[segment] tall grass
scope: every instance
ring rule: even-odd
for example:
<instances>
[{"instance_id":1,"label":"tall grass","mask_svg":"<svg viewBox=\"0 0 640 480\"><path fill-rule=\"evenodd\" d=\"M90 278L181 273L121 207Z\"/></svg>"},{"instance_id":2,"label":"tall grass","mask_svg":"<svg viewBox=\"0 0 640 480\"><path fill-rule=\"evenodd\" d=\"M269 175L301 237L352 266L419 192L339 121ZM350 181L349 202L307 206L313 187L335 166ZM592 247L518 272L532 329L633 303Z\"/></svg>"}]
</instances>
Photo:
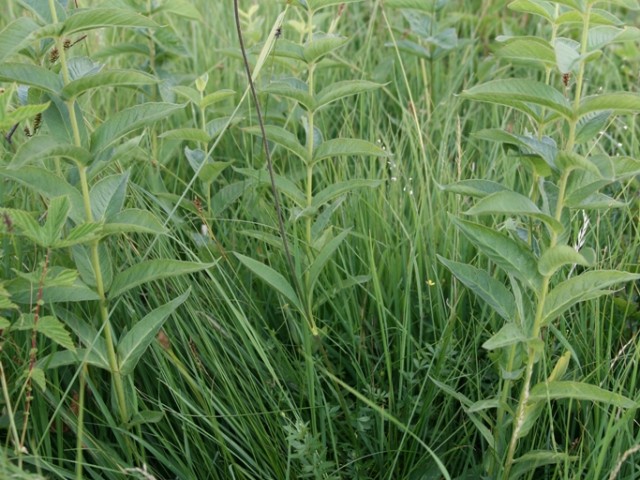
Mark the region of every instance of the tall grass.
<instances>
[{"instance_id":1,"label":"tall grass","mask_svg":"<svg viewBox=\"0 0 640 480\"><path fill-rule=\"evenodd\" d=\"M164 324L154 343L139 362L125 389L139 416L121 421L110 372L77 363L46 370L46 390L34 388L24 449L17 452L10 426L23 421L32 331L10 331L0 336L2 389L0 478L83 478L230 479L364 478L395 479L483 478L488 445L466 412L459 398L486 399L495 393L501 377L493 358L481 345L500 328L500 321L438 262L435 255L494 269L452 225L449 218L470 208L470 199L445 193L441 187L468 178L491 179L522 192L530 183L529 173L516 164L508 151L471 135L485 128L520 128L524 118L507 108L468 102L458 94L483 81L530 73L493 57L493 37L506 33L539 35L541 24L505 9L506 1L434 2L431 28L437 33L453 27L457 40L431 60L408 53L402 42L416 39L402 10L379 0L346 4L336 29L350 40L317 71L318 85L361 78L382 84L379 89L342 99L316 116L325 138L362 138L384 148L391 157L340 157L319 165L313 173L317 188L353 178L383 181L379 187L356 190L338 199L330 223L334 232L351 231L320 275L309 305L321 334L301 340L300 317L286 299L234 256L235 252L263 263L290 279L269 187L241 175L240 168L266 169L259 137L246 133L257 121L249 101L239 104L246 87L229 2L199 2L156 2L169 8L147 14L163 29L112 28L94 31L67 52L68 57L87 55L112 67L149 72L161 82L136 90L106 87L80 99L87 129L94 129L117 112L144 101L187 102L176 86L196 88L196 80L208 73L204 95L230 88L236 93L204 109L206 127L195 103L123 139L114 160L94 172L99 177L131 170L126 206L151 212L167 224L167 236L132 233L104 241L118 271L147 258L169 258L214 265L205 272L153 282L133 289L110 306L110 320L119 339L150 311L191 288L191 295ZM619 464L620 458L640 443L636 412L571 400L547 406L531 434L521 440L521 451L549 449L551 444L570 454L570 460L527 472L525 478L640 478L633 453ZM576 352L578 378L637 400L639 293L637 284L572 309L556 326ZM609 194L626 203L625 208L590 214L584 241L602 255L602 266L639 272L638 180L610 187ZM627 42L610 49L588 79L592 89L637 91L638 43ZM253 66L284 4L278 2L241 2L244 29ZM15 237L6 224L0 230L2 280L10 281L19 272L37 272L44 251ZM593 146L639 158L639 128L636 117L624 117L608 124ZM43 214L49 199L1 176L0 206ZM260 96L268 122L295 129L302 110L281 96L264 94ZM220 169L213 181L197 178L184 150L214 146L211 158ZM95 304L87 302L42 306L66 322L97 316ZM287 60L270 55L257 82L261 90L291 71ZM291 219L297 213L286 200L283 209L289 243L301 252L305 249L304 225ZM0 140L0 169L5 169L28 138L21 131L31 118L22 122L10 142ZM297 182L304 178L295 161L278 147L274 149L275 172ZM304 18L293 6L287 13L278 42L301 40L295 26ZM207 132L208 144L165 135L182 127ZM30 10L10 0L11 9L0 17L0 29ZM314 19L324 31L338 16L338 6L324 10ZM11 60L26 63L42 58L35 42L31 49L14 54ZM36 353L40 359L61 347L41 335ZM171 12L191 3L200 15L189 19ZM618 14L632 25L638 14L619 8ZM228 131L215 132L240 107ZM119 0L108 6L126 8L138 2ZM47 169L67 169L53 160L45 160ZM3 309L0 314L13 321L18 313ZM80 7L96 7L99 3L82 1ZM70 255L58 259L73 268ZM78 422L80 395L84 421Z\"/></svg>"}]
</instances>

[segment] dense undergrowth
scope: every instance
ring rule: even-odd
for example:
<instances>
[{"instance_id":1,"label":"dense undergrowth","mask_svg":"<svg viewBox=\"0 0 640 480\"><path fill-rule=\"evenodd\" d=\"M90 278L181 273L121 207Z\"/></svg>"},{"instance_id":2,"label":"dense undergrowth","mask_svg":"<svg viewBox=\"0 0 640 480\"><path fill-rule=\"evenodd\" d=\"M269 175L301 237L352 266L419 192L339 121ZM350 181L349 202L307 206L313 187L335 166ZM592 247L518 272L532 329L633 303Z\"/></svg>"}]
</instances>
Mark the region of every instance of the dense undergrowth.
<instances>
[{"instance_id":1,"label":"dense undergrowth","mask_svg":"<svg viewBox=\"0 0 640 480\"><path fill-rule=\"evenodd\" d=\"M240 19L265 123L269 157L265 151L235 32L232 2L4 0L0 22L0 242L1 478L186 479L241 479L640 478L638 425L639 219L638 31L637 1L449 1L405 0L241 2ZM569 308L542 317L548 290L593 271L611 275L565 290ZM520 254L513 269L500 270L511 253L488 254L478 232L491 244L503 239ZM584 96L614 93L597 108L578 106ZM597 30L584 50L579 49L583 31L607 25L618 30ZM269 168L271 160L280 209L275 208ZM528 278L528 256L540 263ZM540 90L514 88L511 78ZM494 202L504 188L515 196Z\"/></svg>"}]
</instances>

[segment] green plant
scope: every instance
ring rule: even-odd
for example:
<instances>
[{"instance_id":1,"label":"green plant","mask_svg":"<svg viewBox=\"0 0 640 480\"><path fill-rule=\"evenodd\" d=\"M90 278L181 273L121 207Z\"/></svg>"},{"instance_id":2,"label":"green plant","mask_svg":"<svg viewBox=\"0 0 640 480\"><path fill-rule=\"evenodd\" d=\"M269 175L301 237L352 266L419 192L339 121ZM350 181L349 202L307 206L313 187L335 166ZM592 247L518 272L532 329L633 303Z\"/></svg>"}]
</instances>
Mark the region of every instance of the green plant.
<instances>
[{"instance_id":1,"label":"green plant","mask_svg":"<svg viewBox=\"0 0 640 480\"><path fill-rule=\"evenodd\" d=\"M583 213L625 206L602 191L640 173L640 163L636 159L610 154L599 142L599 132L605 129L613 115L640 112L640 94L625 92L587 92L589 63L602 57L604 48L613 43L640 38L640 30L627 26L611 12L597 8L598 0L570 0L551 2L516 0L509 5L514 10L540 17L549 23L550 36L503 36L497 55L529 69L542 68L542 81L526 78L500 79L472 87L463 93L466 98L510 107L524 116L523 133L500 129L477 131L478 138L499 142L514 150L526 173L522 173L527 190L524 195L503 184L486 180L465 180L444 187L449 191L478 199L464 214L470 216L490 216L501 221L501 230L452 216L452 221L463 234L498 269L493 274L475 266L439 257L441 262L505 322L484 344L500 373L500 386L495 396L473 401L439 382L440 388L461 400L464 409L478 429L491 453L483 469L493 478L514 479L538 467L561 463L570 464L573 457L559 446L551 433L550 449L523 452L518 447L522 440L533 432L545 409L555 412L557 400L599 402L620 409L636 409L639 404L623 395L627 392L611 391L587 382L563 379L570 375L569 363L576 352L557 325L574 305L612 293L615 285L639 279L637 274L598 268L598 254L584 243L585 230L576 236L575 225ZM607 2L626 8L640 8L635 0ZM560 347L565 353L555 354Z\"/></svg>"},{"instance_id":2,"label":"green plant","mask_svg":"<svg viewBox=\"0 0 640 480\"><path fill-rule=\"evenodd\" d=\"M117 236L151 235L158 239L169 232L153 212L125 206L132 175L123 163L127 156L116 146L122 139L143 128L152 128L159 120L181 110L184 105L147 101L107 114L106 120L92 124L91 104L82 100L88 93L122 87L136 88L141 99L152 95L159 78L141 71L111 69L78 52L76 44L98 29L108 27L133 27L147 30L159 27L152 19L125 8L64 8L55 0L31 5L31 17L23 16L7 25L0 33L0 81L9 83L0 97L0 129L7 130L4 147L7 160L0 167L0 176L19 193L18 184L34 192L33 200L24 208L0 208L4 221L0 233L13 248L4 252L5 260L14 266L2 281L2 306L8 313L0 325L4 336L23 329L33 330L25 384L24 426L20 437L12 423L12 439L18 455L27 452L25 444L32 380L45 390L45 370L74 364L79 381L79 406L75 428L77 436L77 477L82 477L84 444L90 442L83 429L84 393L88 365L108 371L114 388L111 403L118 416L113 426L130 431L158 414L139 411L132 373L167 318L188 298L189 290L147 313L144 317L116 332L112 321L119 302L127 292L150 282L207 269L213 265L165 258L146 259L122 269L113 264L118 248L111 240ZM36 362L36 355L45 350L36 342L38 332L48 337L64 349L53 349ZM127 462L140 462L144 456L127 437L123 445ZM24 272L23 239L35 246L32 271ZM14 137L18 125L34 117L33 129L25 128L26 138ZM84 316L71 314L59 305L85 304ZM68 331L73 330L82 347L77 349ZM3 385L6 406L10 405L9 386ZM48 207L43 213L40 201Z\"/></svg>"}]
</instances>

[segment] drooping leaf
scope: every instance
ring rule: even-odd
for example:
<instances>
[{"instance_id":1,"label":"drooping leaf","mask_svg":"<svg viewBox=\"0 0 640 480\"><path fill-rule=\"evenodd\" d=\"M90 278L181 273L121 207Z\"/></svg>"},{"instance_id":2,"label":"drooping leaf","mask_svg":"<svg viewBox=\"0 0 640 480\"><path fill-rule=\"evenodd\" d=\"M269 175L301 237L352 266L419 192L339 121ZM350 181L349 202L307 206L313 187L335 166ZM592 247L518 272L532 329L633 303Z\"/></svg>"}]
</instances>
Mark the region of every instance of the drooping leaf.
<instances>
[{"instance_id":1,"label":"drooping leaf","mask_svg":"<svg viewBox=\"0 0 640 480\"><path fill-rule=\"evenodd\" d=\"M573 117L573 110L568 100L561 92L546 84L538 81L527 79L500 79L481 84L464 91L463 96L475 100L509 106L521 110L521 103L523 102L547 108L569 119Z\"/></svg>"},{"instance_id":2,"label":"drooping leaf","mask_svg":"<svg viewBox=\"0 0 640 480\"><path fill-rule=\"evenodd\" d=\"M542 325L545 325L552 321L572 306L580 302L596 298L605 294L610 293L609 287L614 285L639 279L640 275L621 271L611 270L599 270L586 272L562 282L550 291L545 302L542 318Z\"/></svg>"},{"instance_id":3,"label":"drooping leaf","mask_svg":"<svg viewBox=\"0 0 640 480\"><path fill-rule=\"evenodd\" d=\"M542 450L535 450L526 453L523 455L515 459L509 477L510 480L517 480L525 474L545 465L564 464L569 464L574 458L569 455L565 452L558 452Z\"/></svg>"},{"instance_id":4,"label":"drooping leaf","mask_svg":"<svg viewBox=\"0 0 640 480\"><path fill-rule=\"evenodd\" d=\"M50 93L58 94L62 88L63 84L60 76L43 67L24 63L8 63L0 63L0 81L9 82L15 82L19 84L31 86Z\"/></svg>"},{"instance_id":5,"label":"drooping leaf","mask_svg":"<svg viewBox=\"0 0 640 480\"><path fill-rule=\"evenodd\" d=\"M68 143L58 137L46 135L37 135L22 144L9 164L8 168L18 169L30 163L40 162L45 159L55 157L64 157L80 163L84 165L88 164L91 158L90 154L86 149Z\"/></svg>"},{"instance_id":6,"label":"drooping leaf","mask_svg":"<svg viewBox=\"0 0 640 480\"><path fill-rule=\"evenodd\" d=\"M29 18L30 17L22 16L7 25L0 33L0 64L8 57L26 46L31 40L30 35L38 29L39 25Z\"/></svg>"},{"instance_id":7,"label":"drooping leaf","mask_svg":"<svg viewBox=\"0 0 640 480\"><path fill-rule=\"evenodd\" d=\"M481 198L500 191L508 190L507 187L500 183L488 180L476 179L467 179L469 180L464 180L451 184L438 186L443 190L451 193L455 193L463 195L467 195Z\"/></svg>"},{"instance_id":8,"label":"drooping leaf","mask_svg":"<svg viewBox=\"0 0 640 480\"><path fill-rule=\"evenodd\" d=\"M264 88L262 92L272 95L282 96L293 100L297 102L307 110L311 110L315 109L315 103L313 97L309 94L308 87L305 83L297 79L282 79L271 83Z\"/></svg>"},{"instance_id":9,"label":"drooping leaf","mask_svg":"<svg viewBox=\"0 0 640 480\"><path fill-rule=\"evenodd\" d=\"M166 131L159 135L159 138L163 138L177 140L184 140L188 141L204 143L205 144L209 142L210 138L207 132L203 131L202 129L192 128L180 128Z\"/></svg>"},{"instance_id":10,"label":"drooping leaf","mask_svg":"<svg viewBox=\"0 0 640 480\"><path fill-rule=\"evenodd\" d=\"M383 184L383 181L379 180L360 179L354 178L355 179L333 183L314 195L312 202L311 209L315 212L331 201L342 195L361 188L376 188Z\"/></svg>"},{"instance_id":11,"label":"drooping leaf","mask_svg":"<svg viewBox=\"0 0 640 480\"><path fill-rule=\"evenodd\" d=\"M306 43L303 48L303 53L305 61L309 63L313 63L318 61L326 55L336 50L347 43L348 39L349 38L334 34L316 33L309 42Z\"/></svg>"},{"instance_id":12,"label":"drooping leaf","mask_svg":"<svg viewBox=\"0 0 640 480\"><path fill-rule=\"evenodd\" d=\"M505 324L500 330L489 339L483 343L482 347L487 350L493 350L517 344L518 343L525 343L529 340L522 330L521 327L515 323L511 322Z\"/></svg>"},{"instance_id":13,"label":"drooping leaf","mask_svg":"<svg viewBox=\"0 0 640 480\"><path fill-rule=\"evenodd\" d=\"M555 10L553 6L550 2L537 0L516 0L508 4L509 8L516 11L541 16L550 22L554 22Z\"/></svg>"},{"instance_id":14,"label":"drooping leaf","mask_svg":"<svg viewBox=\"0 0 640 480\"><path fill-rule=\"evenodd\" d=\"M499 41L504 43L495 54L498 56L512 61L539 64L549 67L555 66L555 56L553 48L546 40L536 37L528 36L526 37L515 37L511 38L505 37L499 37L495 39Z\"/></svg>"},{"instance_id":15,"label":"drooping leaf","mask_svg":"<svg viewBox=\"0 0 640 480\"><path fill-rule=\"evenodd\" d=\"M361 80L347 80L345 81L336 82L324 88L316 95L315 110L317 110L339 99L349 96L374 90L382 87L382 85L377 83Z\"/></svg>"},{"instance_id":16,"label":"drooping leaf","mask_svg":"<svg viewBox=\"0 0 640 480\"><path fill-rule=\"evenodd\" d=\"M326 243L313 261L309 268L309 289L312 290L322 270L340 245L350 233L350 229L346 229Z\"/></svg>"},{"instance_id":17,"label":"drooping leaf","mask_svg":"<svg viewBox=\"0 0 640 480\"><path fill-rule=\"evenodd\" d=\"M387 157L391 156L388 152L377 145L368 141L357 139L338 138L325 141L314 151L313 158L314 163L322 160L328 158L340 156L366 156Z\"/></svg>"},{"instance_id":18,"label":"drooping leaf","mask_svg":"<svg viewBox=\"0 0 640 480\"><path fill-rule=\"evenodd\" d=\"M556 65L561 74L565 74L574 71L580 62L580 44L574 40L560 37L554 41L554 49L556 61Z\"/></svg>"},{"instance_id":19,"label":"drooping leaf","mask_svg":"<svg viewBox=\"0 0 640 480\"><path fill-rule=\"evenodd\" d=\"M262 263L244 255L234 252L235 256L239 259L241 263L271 287L281 294L294 306L300 311L304 311L302 305L295 291L288 281L279 273L272 268Z\"/></svg>"},{"instance_id":20,"label":"drooping leaf","mask_svg":"<svg viewBox=\"0 0 640 480\"><path fill-rule=\"evenodd\" d=\"M164 412L160 411L156 411L146 410L147 411L138 412L133 415L131 419L126 425L129 430L136 426L149 424L158 423L164 418Z\"/></svg>"},{"instance_id":21,"label":"drooping leaf","mask_svg":"<svg viewBox=\"0 0 640 480\"><path fill-rule=\"evenodd\" d=\"M564 230L562 224L554 218L541 212L537 206L527 197L516 192L508 190L504 190L489 195L480 199L475 205L465 212L465 215L493 215L497 214L508 215L522 215L527 216L541 220L557 233L561 233Z\"/></svg>"},{"instance_id":22,"label":"drooping leaf","mask_svg":"<svg viewBox=\"0 0 640 480\"><path fill-rule=\"evenodd\" d=\"M538 265L538 269L541 274L545 276L551 276L564 265L575 265L590 266L591 264L584 256L568 245L557 245L546 250L539 259Z\"/></svg>"},{"instance_id":23,"label":"drooping leaf","mask_svg":"<svg viewBox=\"0 0 640 480\"><path fill-rule=\"evenodd\" d=\"M503 234L484 226L452 217L452 222L463 232L465 236L496 264L508 273L519 279L536 292L540 291L542 278L537 269L537 262L531 251L521 243Z\"/></svg>"},{"instance_id":24,"label":"drooping leaf","mask_svg":"<svg viewBox=\"0 0 640 480\"><path fill-rule=\"evenodd\" d=\"M96 287L97 284L93 261L91 248L79 245L71 249L73 258L81 278L85 283L91 287ZM104 291L108 291L113 280L113 264L110 253L105 244L101 243L98 248L98 258L100 265L102 283Z\"/></svg>"},{"instance_id":25,"label":"drooping leaf","mask_svg":"<svg viewBox=\"0 0 640 480\"><path fill-rule=\"evenodd\" d=\"M122 233L134 233L132 232L157 234L155 235L165 234L167 230L153 213L145 210L137 209L125 209L113 216L103 225L103 233L106 235Z\"/></svg>"},{"instance_id":26,"label":"drooping leaf","mask_svg":"<svg viewBox=\"0 0 640 480\"><path fill-rule=\"evenodd\" d=\"M50 104L48 102L43 104L32 104L18 107L4 115L5 112L3 112L0 104L0 129L10 129L15 125L35 116L47 110Z\"/></svg>"},{"instance_id":27,"label":"drooping leaf","mask_svg":"<svg viewBox=\"0 0 640 480\"><path fill-rule=\"evenodd\" d=\"M81 361L85 361L89 365L106 370L110 370L108 362L103 358L100 357L94 349L78 348L75 352L68 350L58 351L45 356L37 361L36 364L39 368L46 369L55 369L60 367L79 364Z\"/></svg>"},{"instance_id":28,"label":"drooping leaf","mask_svg":"<svg viewBox=\"0 0 640 480\"><path fill-rule=\"evenodd\" d=\"M199 106L201 109L205 109L211 105L222 101L228 98L232 98L236 92L230 89L222 89L214 92L205 96L202 100L199 101Z\"/></svg>"},{"instance_id":29,"label":"drooping leaf","mask_svg":"<svg viewBox=\"0 0 640 480\"><path fill-rule=\"evenodd\" d=\"M216 263L204 263L183 261L168 259L156 259L143 261L116 274L112 283L109 293L110 297L114 298L135 287L149 282L158 280L196 272L210 268Z\"/></svg>"},{"instance_id":30,"label":"drooping leaf","mask_svg":"<svg viewBox=\"0 0 640 480\"><path fill-rule=\"evenodd\" d=\"M517 319L517 311L514 297L504 285L484 271L470 265L449 260L437 255L438 260L446 266L456 278L493 308L498 314L508 322L515 322Z\"/></svg>"},{"instance_id":31,"label":"drooping leaf","mask_svg":"<svg viewBox=\"0 0 640 480\"><path fill-rule=\"evenodd\" d=\"M302 146L295 135L281 127L273 125L265 125L265 130L268 140L277 144L294 154L304 161L307 162L308 153L304 146ZM244 129L247 133L258 136L262 136L262 133L259 127L251 127Z\"/></svg>"},{"instance_id":32,"label":"drooping leaf","mask_svg":"<svg viewBox=\"0 0 640 480\"><path fill-rule=\"evenodd\" d=\"M59 239L61 235L69 214L70 208L69 199L65 196L51 198L46 220L43 229L43 233L46 240L46 247L50 247Z\"/></svg>"},{"instance_id":33,"label":"drooping leaf","mask_svg":"<svg viewBox=\"0 0 640 480\"><path fill-rule=\"evenodd\" d=\"M66 35L70 35L75 33L107 27L130 27L149 28L153 29L160 26L148 17L140 15L130 10L111 8L90 7L89 8L73 10L74 13L65 20L62 33Z\"/></svg>"},{"instance_id":34,"label":"drooping leaf","mask_svg":"<svg viewBox=\"0 0 640 480\"><path fill-rule=\"evenodd\" d=\"M578 111L579 116L581 117L592 112L607 111L612 111L618 113L636 113L640 112L640 94L629 92L618 92L614 93L608 93L597 95L589 96L582 99Z\"/></svg>"},{"instance_id":35,"label":"drooping leaf","mask_svg":"<svg viewBox=\"0 0 640 480\"><path fill-rule=\"evenodd\" d=\"M91 136L91 151L95 153L99 153L120 138L132 132L138 128L151 125L156 121L167 117L178 110L183 108L183 105L150 102L131 107L114 114L111 116L95 130Z\"/></svg>"},{"instance_id":36,"label":"drooping leaf","mask_svg":"<svg viewBox=\"0 0 640 480\"><path fill-rule=\"evenodd\" d=\"M98 294L78 278L72 285L46 286L42 289L42 298L45 303L78 302L100 300ZM10 285L12 295L11 299L17 303L28 304L34 304L36 300L38 287L36 283L31 283L22 280L18 281L13 281Z\"/></svg>"},{"instance_id":37,"label":"drooping leaf","mask_svg":"<svg viewBox=\"0 0 640 480\"><path fill-rule=\"evenodd\" d=\"M72 81L63 88L61 93L64 99L74 98L87 91L98 88L115 87L126 87L133 88L140 86L153 84L159 82L156 78L143 72L135 70L109 70L91 75L85 76L76 80Z\"/></svg>"},{"instance_id":38,"label":"drooping leaf","mask_svg":"<svg viewBox=\"0 0 640 480\"><path fill-rule=\"evenodd\" d=\"M508 145L515 145L523 154L532 154L540 156L552 169L556 168L555 160L558 153L558 149L556 143L551 137L545 136L540 139L531 135L519 135L511 133L501 129L485 129L474 134L475 137L491 141L504 143Z\"/></svg>"},{"instance_id":39,"label":"drooping leaf","mask_svg":"<svg viewBox=\"0 0 640 480\"><path fill-rule=\"evenodd\" d=\"M92 215L96 221L108 220L113 216L119 213L123 208L129 176L129 171L125 173L107 176L96 183L91 189L90 194Z\"/></svg>"},{"instance_id":40,"label":"drooping leaf","mask_svg":"<svg viewBox=\"0 0 640 480\"><path fill-rule=\"evenodd\" d=\"M570 399L604 403L621 408L636 408L640 406L638 403L622 395L607 390L594 385L581 382L571 381L540 382L532 388L529 397L529 402L545 401L549 400Z\"/></svg>"},{"instance_id":41,"label":"drooping leaf","mask_svg":"<svg viewBox=\"0 0 640 480\"><path fill-rule=\"evenodd\" d=\"M128 375L132 373L140 359L149 346L154 340L159 330L167 319L188 297L191 291L190 287L187 291L175 299L160 307L156 308L135 324L127 334L119 342L117 348L119 368L122 375Z\"/></svg>"},{"instance_id":42,"label":"drooping leaf","mask_svg":"<svg viewBox=\"0 0 640 480\"><path fill-rule=\"evenodd\" d=\"M304 194L294 182L283 176L275 175L275 181L276 187L280 192L288 197L295 202L298 206L303 207L306 203L306 198ZM255 181L259 184L265 186L271 186L271 182L269 174L266 170L257 170L246 168L237 168L236 171Z\"/></svg>"}]
</instances>

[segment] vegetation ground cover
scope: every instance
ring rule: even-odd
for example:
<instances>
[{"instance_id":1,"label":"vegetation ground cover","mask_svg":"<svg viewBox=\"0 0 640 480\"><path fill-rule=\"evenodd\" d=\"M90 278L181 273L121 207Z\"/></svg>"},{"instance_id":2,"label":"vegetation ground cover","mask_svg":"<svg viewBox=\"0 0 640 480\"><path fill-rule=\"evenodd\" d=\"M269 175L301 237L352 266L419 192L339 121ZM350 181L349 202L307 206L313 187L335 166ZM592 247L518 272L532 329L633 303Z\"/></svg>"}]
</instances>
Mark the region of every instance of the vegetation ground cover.
<instances>
[{"instance_id":1,"label":"vegetation ground cover","mask_svg":"<svg viewBox=\"0 0 640 480\"><path fill-rule=\"evenodd\" d=\"M189 479L462 478L637 478L638 425L639 219L639 51L638 3L632 0L592 1L293 0L289 2L239 2L239 21L261 110L252 101L235 25L233 2L28 0L6 3L0 22L0 241L1 478Z\"/></svg>"}]
</instances>

